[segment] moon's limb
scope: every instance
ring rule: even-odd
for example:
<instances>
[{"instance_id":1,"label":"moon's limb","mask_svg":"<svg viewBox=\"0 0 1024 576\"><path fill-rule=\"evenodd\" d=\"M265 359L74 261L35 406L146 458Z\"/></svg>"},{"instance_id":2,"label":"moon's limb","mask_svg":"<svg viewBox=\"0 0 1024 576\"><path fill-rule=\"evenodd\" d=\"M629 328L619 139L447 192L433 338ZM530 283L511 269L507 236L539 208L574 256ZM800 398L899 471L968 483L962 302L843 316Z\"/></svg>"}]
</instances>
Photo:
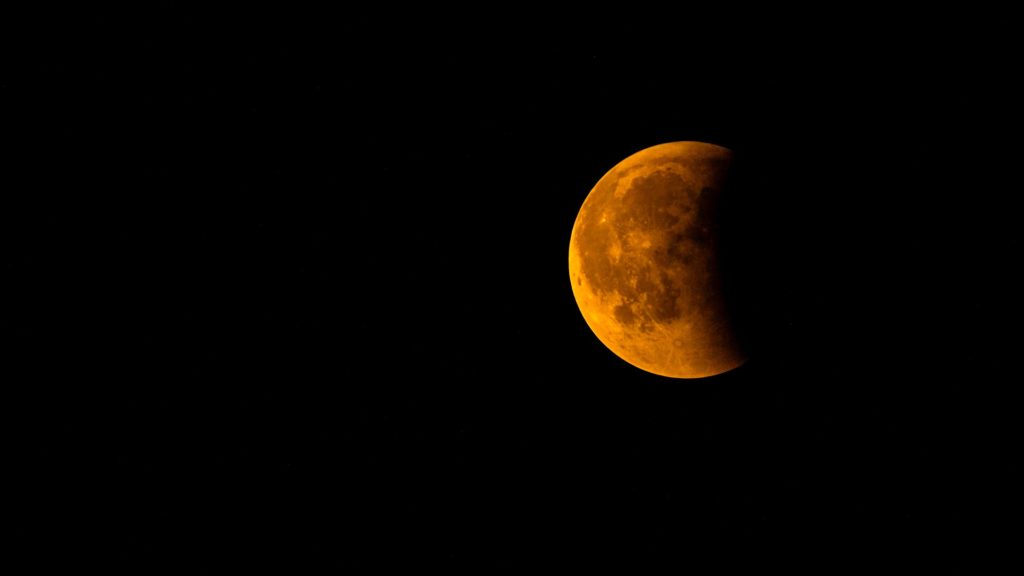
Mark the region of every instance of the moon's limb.
<instances>
[{"instance_id":1,"label":"moon's limb","mask_svg":"<svg viewBox=\"0 0 1024 576\"><path fill-rule=\"evenodd\" d=\"M587 197L574 224L569 253L569 266L573 292L585 320L600 340L619 357L644 370L669 377L696 378L719 374L739 366L744 360L734 337L721 287L718 268L716 207L733 154L727 149L699 142L676 142L652 147L628 157L603 176Z\"/></svg>"}]
</instances>

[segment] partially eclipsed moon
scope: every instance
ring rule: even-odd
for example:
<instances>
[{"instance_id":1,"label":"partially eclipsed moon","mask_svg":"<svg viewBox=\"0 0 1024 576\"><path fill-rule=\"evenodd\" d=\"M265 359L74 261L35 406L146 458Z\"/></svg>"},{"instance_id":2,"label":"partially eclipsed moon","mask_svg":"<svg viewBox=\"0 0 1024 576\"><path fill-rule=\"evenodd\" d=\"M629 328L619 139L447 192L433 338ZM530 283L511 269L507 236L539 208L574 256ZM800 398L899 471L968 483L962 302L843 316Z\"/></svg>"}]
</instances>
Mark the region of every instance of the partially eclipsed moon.
<instances>
[{"instance_id":1,"label":"partially eclipsed moon","mask_svg":"<svg viewBox=\"0 0 1024 576\"><path fill-rule=\"evenodd\" d=\"M674 142L647 148L623 160L601 178L584 202L573 227L569 251L569 269L573 293L586 322L601 341L624 361L649 372L674 378L700 378L723 373L742 365L744 358L731 324L719 274L717 206L732 158L730 149L698 142Z\"/></svg>"}]
</instances>

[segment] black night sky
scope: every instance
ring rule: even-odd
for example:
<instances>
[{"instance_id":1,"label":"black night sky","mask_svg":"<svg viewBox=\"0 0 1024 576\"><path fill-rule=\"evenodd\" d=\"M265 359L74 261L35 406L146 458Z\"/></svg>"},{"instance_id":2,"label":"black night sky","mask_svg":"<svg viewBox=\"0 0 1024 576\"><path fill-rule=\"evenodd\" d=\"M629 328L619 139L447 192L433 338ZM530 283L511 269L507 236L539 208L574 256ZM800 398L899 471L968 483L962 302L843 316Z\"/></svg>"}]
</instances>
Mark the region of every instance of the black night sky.
<instances>
[{"instance_id":1,"label":"black night sky","mask_svg":"<svg viewBox=\"0 0 1024 576\"><path fill-rule=\"evenodd\" d=\"M832 29L741 40L671 34L671 25L629 18L575 27L523 17L473 22L464 14L408 16L401 24L369 16L187 15L166 6L161 16L126 27L113 17L90 15L81 21L84 41L25 49L36 83L18 84L38 121L20 151L34 174L21 206L9 212L16 354L31 364L23 379L33 424L25 429L34 520L25 526L42 566L88 555L118 568L216 573L250 567L296 572L376 568L565 569L621 566L633 571L786 566L825 573L880 564L954 574L970 557L962 545L980 505L985 388L1009 367L996 345L998 256L985 247L1007 243L993 200L1009 188L987 166L1000 163L999 74L943 35L909 37L900 25L841 35ZM739 181L725 223L751 361L732 373L696 382L645 374L616 358L589 331L573 299L566 270L569 235L579 207L602 173L641 148L674 140L699 140L733 148Z\"/></svg>"}]
</instances>

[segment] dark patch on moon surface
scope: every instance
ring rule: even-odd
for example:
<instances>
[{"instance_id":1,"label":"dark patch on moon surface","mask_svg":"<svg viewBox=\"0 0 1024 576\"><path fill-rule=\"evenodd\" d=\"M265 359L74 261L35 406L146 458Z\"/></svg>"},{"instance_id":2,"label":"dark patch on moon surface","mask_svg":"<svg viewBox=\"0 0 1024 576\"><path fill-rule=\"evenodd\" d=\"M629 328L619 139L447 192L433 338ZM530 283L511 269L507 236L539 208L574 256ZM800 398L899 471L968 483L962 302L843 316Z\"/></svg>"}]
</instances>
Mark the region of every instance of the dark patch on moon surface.
<instances>
[{"instance_id":1,"label":"dark patch on moon surface","mask_svg":"<svg viewBox=\"0 0 1024 576\"><path fill-rule=\"evenodd\" d=\"M678 280L665 271L660 271L660 288L648 296L648 306L655 320L662 322L670 322L680 317L679 299L683 292L683 288Z\"/></svg>"},{"instance_id":2,"label":"dark patch on moon surface","mask_svg":"<svg viewBox=\"0 0 1024 576\"><path fill-rule=\"evenodd\" d=\"M614 313L617 321L621 324L631 326L635 321L635 315L629 304L619 304L614 309Z\"/></svg>"}]
</instances>

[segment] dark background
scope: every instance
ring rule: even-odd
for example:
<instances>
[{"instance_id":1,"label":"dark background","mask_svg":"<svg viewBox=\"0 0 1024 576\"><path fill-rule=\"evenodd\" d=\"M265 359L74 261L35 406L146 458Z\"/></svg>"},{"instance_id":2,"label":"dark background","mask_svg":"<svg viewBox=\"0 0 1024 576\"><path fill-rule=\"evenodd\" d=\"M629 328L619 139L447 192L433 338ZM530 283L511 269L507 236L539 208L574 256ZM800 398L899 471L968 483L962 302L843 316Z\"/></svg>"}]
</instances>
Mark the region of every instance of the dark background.
<instances>
[{"instance_id":1,"label":"dark background","mask_svg":"<svg viewBox=\"0 0 1024 576\"><path fill-rule=\"evenodd\" d=\"M1006 161L1004 94L999 44L966 43L944 32L868 19L844 33L829 25L739 39L649 16L581 22L506 16L461 24L465 15L428 12L391 20L368 15L189 15L167 8L132 22L94 13L70 24L84 39L22 46L33 81L18 84L32 128L14 159L33 175L9 218L16 357L25 361L31 425L24 429L33 519L22 531L38 545L41 565L92 554L115 566L221 571L226 568L464 567L698 566L777 565L832 570L897 555L900 565L956 573L980 505L987 385L1002 377L1007 357L995 351L999 258L990 247L1009 245L997 198L1011 187L990 168ZM729 374L693 382L656 377L618 360L589 331L573 300L567 273L567 245L577 210L602 173L648 145L696 139L734 149L738 176L725 221L750 362Z\"/></svg>"}]
</instances>

